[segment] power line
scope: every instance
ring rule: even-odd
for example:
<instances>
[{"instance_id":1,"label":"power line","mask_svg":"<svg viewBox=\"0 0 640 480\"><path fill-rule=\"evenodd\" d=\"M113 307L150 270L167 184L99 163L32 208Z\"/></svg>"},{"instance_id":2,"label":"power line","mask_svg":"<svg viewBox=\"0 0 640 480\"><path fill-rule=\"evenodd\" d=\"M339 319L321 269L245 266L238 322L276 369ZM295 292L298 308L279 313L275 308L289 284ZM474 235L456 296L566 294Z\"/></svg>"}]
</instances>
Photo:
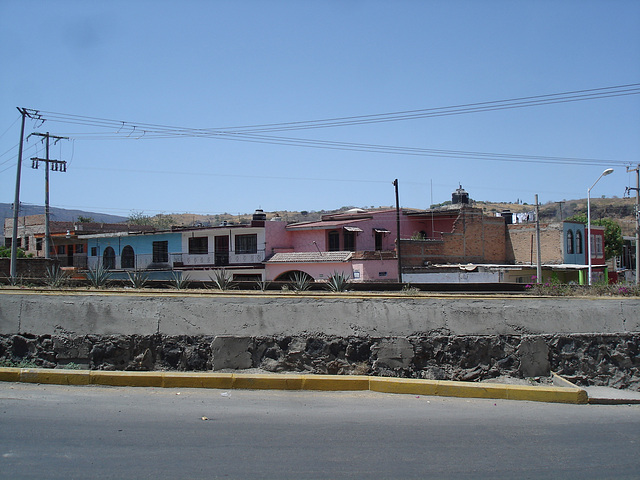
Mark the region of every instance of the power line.
<instances>
[{"instance_id":1,"label":"power line","mask_svg":"<svg viewBox=\"0 0 640 480\"><path fill-rule=\"evenodd\" d=\"M428 149L420 148L320 140L264 135L257 133L356 125L481 112L596 99L640 94L640 83L624 85L502 100L379 114L306 121L236 127L227 127L222 129L178 127L155 124L138 123L51 112L31 111L48 121L112 129L107 133L69 133L65 134L88 140L186 138L210 138L255 143L371 153L443 158L518 162L584 165L630 165L631 161L600 159L543 156Z\"/></svg>"}]
</instances>

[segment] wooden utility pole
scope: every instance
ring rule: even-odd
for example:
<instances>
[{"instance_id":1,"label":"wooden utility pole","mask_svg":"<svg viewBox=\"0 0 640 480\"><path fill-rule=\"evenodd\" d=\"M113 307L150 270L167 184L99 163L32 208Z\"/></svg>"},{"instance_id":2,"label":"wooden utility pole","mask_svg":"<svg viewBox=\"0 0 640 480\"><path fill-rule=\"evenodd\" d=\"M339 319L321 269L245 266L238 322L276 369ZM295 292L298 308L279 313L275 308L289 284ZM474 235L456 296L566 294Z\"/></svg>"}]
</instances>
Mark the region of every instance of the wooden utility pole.
<instances>
[{"instance_id":1,"label":"wooden utility pole","mask_svg":"<svg viewBox=\"0 0 640 480\"><path fill-rule=\"evenodd\" d=\"M34 157L31 158L32 162L32 168L37 169L40 161L45 162L45 248L45 258L49 259L51 246L50 227L49 185L49 170L66 172L66 161L51 160L49 154L50 142L50 138L54 138L56 142L63 139L68 139L68 137L62 137L51 135L47 132L46 134L34 133L32 135L40 136L46 138L46 157L45 159Z\"/></svg>"}]
</instances>

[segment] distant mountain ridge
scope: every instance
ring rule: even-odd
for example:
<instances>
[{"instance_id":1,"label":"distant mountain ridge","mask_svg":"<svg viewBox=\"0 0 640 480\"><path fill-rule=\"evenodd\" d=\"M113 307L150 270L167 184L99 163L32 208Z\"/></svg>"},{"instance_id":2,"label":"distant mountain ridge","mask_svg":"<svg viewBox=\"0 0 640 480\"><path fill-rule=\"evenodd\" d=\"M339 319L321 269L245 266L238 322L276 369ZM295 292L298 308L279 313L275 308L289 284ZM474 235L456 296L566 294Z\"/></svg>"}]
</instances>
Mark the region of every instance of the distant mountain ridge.
<instances>
[{"instance_id":1,"label":"distant mountain ridge","mask_svg":"<svg viewBox=\"0 0 640 480\"><path fill-rule=\"evenodd\" d=\"M106 214L79 210L70 210L54 207L50 207L50 217L51 221L76 221L80 216L85 217L91 217L95 222L102 223L126 223L127 217ZM44 214L44 206L30 205L22 205L19 214L21 217L31 215ZM5 218L13 218L12 204L0 203L0 217L2 221L0 228L4 228L4 222Z\"/></svg>"}]
</instances>

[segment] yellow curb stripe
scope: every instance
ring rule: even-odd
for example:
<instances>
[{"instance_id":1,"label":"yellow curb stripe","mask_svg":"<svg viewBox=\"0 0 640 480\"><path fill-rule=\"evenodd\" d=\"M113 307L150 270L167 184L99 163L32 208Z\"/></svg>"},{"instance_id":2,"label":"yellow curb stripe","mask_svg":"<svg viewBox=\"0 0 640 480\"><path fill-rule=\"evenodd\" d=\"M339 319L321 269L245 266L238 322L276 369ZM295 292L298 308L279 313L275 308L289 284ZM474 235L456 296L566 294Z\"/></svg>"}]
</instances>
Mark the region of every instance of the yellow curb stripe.
<instances>
[{"instance_id":1,"label":"yellow curb stripe","mask_svg":"<svg viewBox=\"0 0 640 480\"><path fill-rule=\"evenodd\" d=\"M586 391L564 381L561 386L537 386L427 380L384 377L321 375L275 374L238 374L205 372L191 373L169 372L85 371L57 369L26 369L1 367L0 372L0 381L69 385L96 385L134 387L193 388L275 390L357 391L371 391L385 393L472 398L519 400L558 403L588 404L588 397Z\"/></svg>"},{"instance_id":2,"label":"yellow curb stripe","mask_svg":"<svg viewBox=\"0 0 640 480\"><path fill-rule=\"evenodd\" d=\"M166 388L201 388L224 389L231 389L233 382L233 375L222 373L191 373L187 375L177 372L163 372L163 382L162 386Z\"/></svg>"},{"instance_id":3,"label":"yellow curb stripe","mask_svg":"<svg viewBox=\"0 0 640 480\"><path fill-rule=\"evenodd\" d=\"M141 387L163 387L163 381L162 372L137 372L115 371L90 371L90 383L94 385L118 386Z\"/></svg>"},{"instance_id":4,"label":"yellow curb stripe","mask_svg":"<svg viewBox=\"0 0 640 480\"><path fill-rule=\"evenodd\" d=\"M338 375L305 375L304 377L302 389L307 390L334 391L356 391L369 390L369 377L365 376Z\"/></svg>"}]
</instances>

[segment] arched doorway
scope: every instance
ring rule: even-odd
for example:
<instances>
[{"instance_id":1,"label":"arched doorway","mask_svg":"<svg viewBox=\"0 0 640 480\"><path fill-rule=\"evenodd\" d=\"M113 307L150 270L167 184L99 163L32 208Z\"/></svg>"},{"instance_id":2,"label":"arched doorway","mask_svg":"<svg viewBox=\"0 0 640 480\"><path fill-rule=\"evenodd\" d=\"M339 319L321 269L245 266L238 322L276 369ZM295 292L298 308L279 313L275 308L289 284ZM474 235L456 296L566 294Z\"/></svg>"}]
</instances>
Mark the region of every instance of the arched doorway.
<instances>
[{"instance_id":1,"label":"arched doorway","mask_svg":"<svg viewBox=\"0 0 640 480\"><path fill-rule=\"evenodd\" d=\"M123 248L121 256L121 267L124 269L131 269L135 268L135 256L133 248L129 244Z\"/></svg>"},{"instance_id":2,"label":"arched doorway","mask_svg":"<svg viewBox=\"0 0 640 480\"><path fill-rule=\"evenodd\" d=\"M103 254L103 267L106 269L115 269L115 252L113 248L111 247L106 247Z\"/></svg>"}]
</instances>

